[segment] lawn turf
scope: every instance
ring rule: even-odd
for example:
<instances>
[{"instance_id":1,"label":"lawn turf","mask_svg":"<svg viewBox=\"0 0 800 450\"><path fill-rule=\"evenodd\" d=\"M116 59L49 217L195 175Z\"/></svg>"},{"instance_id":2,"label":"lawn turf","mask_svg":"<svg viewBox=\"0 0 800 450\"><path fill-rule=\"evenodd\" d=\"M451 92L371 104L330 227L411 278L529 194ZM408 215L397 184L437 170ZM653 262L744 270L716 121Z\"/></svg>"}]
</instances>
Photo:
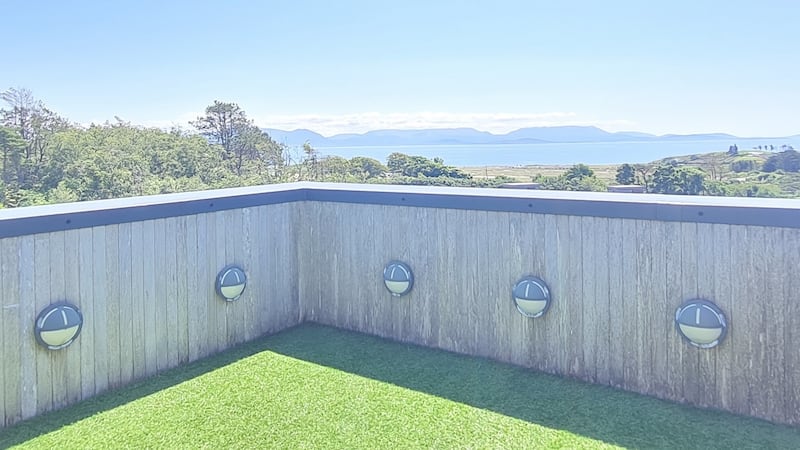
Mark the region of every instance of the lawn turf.
<instances>
[{"instance_id":1,"label":"lawn turf","mask_svg":"<svg viewBox=\"0 0 800 450\"><path fill-rule=\"evenodd\" d=\"M333 448L355 449L410 448L610 448L615 446L645 448L800 448L800 430L720 412L696 409L625 392L529 371L518 367L390 341L318 325L306 324L228 351L67 408L26 421L0 433L0 447L43 448Z\"/></svg>"}]
</instances>

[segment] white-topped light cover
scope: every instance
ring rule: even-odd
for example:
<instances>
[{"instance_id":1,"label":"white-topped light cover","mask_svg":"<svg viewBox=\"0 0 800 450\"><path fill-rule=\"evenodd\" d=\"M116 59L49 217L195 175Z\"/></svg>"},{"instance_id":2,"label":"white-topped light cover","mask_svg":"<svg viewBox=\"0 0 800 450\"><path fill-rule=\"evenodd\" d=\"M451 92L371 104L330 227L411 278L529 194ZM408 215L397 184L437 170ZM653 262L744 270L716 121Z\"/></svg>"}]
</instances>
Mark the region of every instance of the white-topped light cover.
<instances>
[{"instance_id":1,"label":"white-topped light cover","mask_svg":"<svg viewBox=\"0 0 800 450\"><path fill-rule=\"evenodd\" d=\"M538 318L545 314L549 307L551 302L550 293L546 283L537 277L531 276L526 276L519 280L514 286L512 290L512 294L518 311L524 316L532 318Z\"/></svg>"},{"instance_id":2,"label":"white-topped light cover","mask_svg":"<svg viewBox=\"0 0 800 450\"><path fill-rule=\"evenodd\" d=\"M244 271L239 266L231 265L222 269L217 278L216 285L216 289L219 295L223 297L227 301L235 301L242 295L246 287L247 279Z\"/></svg>"},{"instance_id":3,"label":"white-topped light cover","mask_svg":"<svg viewBox=\"0 0 800 450\"><path fill-rule=\"evenodd\" d=\"M685 302L676 310L675 321L678 332L693 346L706 349L716 347L724 338L727 331L727 325L725 317L721 309L711 301L700 299L693 299Z\"/></svg>"},{"instance_id":4,"label":"white-topped light cover","mask_svg":"<svg viewBox=\"0 0 800 450\"><path fill-rule=\"evenodd\" d=\"M83 321L83 317L79 309L75 306L65 302L58 302L50 305L43 309L36 318L34 331L37 342L46 348L52 350L56 350L64 348L70 345L78 336L82 328Z\"/></svg>"},{"instance_id":5,"label":"white-topped light cover","mask_svg":"<svg viewBox=\"0 0 800 450\"><path fill-rule=\"evenodd\" d=\"M386 288L388 289L392 296L401 296L410 292L413 286L414 277L410 267L405 263L398 261L390 261L384 269L383 275Z\"/></svg>"}]
</instances>

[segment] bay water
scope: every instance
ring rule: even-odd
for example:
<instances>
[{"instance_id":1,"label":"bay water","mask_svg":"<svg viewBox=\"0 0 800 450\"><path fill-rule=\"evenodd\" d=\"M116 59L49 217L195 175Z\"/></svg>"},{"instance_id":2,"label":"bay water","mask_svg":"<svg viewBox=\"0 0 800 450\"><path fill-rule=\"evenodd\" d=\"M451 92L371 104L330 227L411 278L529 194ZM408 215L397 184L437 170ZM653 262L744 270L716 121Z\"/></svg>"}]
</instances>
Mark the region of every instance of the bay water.
<instances>
[{"instance_id":1,"label":"bay water","mask_svg":"<svg viewBox=\"0 0 800 450\"><path fill-rule=\"evenodd\" d=\"M570 165L580 163L594 165L632 163L646 163L668 157L725 151L732 145L738 145L739 152L772 145L775 153L781 151L783 145L790 145L800 151L800 136L786 138L736 138L721 140L657 140L633 142L546 143L522 144L425 145L397 146L320 147L317 149L322 156L337 155L348 159L357 156L371 157L385 163L390 154L396 152L429 158L441 157L447 165L462 167L546 165Z\"/></svg>"}]
</instances>

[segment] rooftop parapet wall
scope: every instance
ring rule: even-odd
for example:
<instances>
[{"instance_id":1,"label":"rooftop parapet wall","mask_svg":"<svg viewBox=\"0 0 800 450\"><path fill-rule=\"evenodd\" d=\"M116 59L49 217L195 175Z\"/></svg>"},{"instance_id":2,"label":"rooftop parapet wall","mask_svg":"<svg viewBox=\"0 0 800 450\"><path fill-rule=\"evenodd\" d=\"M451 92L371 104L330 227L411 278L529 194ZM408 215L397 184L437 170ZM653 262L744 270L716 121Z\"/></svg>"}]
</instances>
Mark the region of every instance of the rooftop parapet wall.
<instances>
[{"instance_id":1,"label":"rooftop parapet wall","mask_svg":"<svg viewBox=\"0 0 800 450\"><path fill-rule=\"evenodd\" d=\"M310 320L439 348L488 357L673 400L714 407L786 423L800 424L800 359L795 350L800 339L799 277L794 276L800 266L800 201L647 195L307 183L288 184L48 206L0 211L0 289L4 293L0 313L0 403L6 424L67 404L263 334ZM674 314L684 300L697 297L712 300L725 312L730 328L724 343L707 351L688 346L675 331ZM86 325L80 337L68 348L52 352L37 345L32 332L34 316L49 303L69 299L83 310ZM532 320L519 315L511 298L511 286L525 274L543 278L552 292L552 305L544 316ZM250 283L242 299L227 304L215 295L213 285L217 271L231 262L243 265ZM408 296L392 298L382 285L382 267L391 259L403 260L414 269L415 286Z\"/></svg>"},{"instance_id":2,"label":"rooftop parapet wall","mask_svg":"<svg viewBox=\"0 0 800 450\"><path fill-rule=\"evenodd\" d=\"M637 194L434 187L300 182L296 183L117 199L0 210L0 238L189 215L264 205L304 201L318 201L340 203L353 203L509 212L535 213L686 222L800 228L800 200Z\"/></svg>"}]
</instances>

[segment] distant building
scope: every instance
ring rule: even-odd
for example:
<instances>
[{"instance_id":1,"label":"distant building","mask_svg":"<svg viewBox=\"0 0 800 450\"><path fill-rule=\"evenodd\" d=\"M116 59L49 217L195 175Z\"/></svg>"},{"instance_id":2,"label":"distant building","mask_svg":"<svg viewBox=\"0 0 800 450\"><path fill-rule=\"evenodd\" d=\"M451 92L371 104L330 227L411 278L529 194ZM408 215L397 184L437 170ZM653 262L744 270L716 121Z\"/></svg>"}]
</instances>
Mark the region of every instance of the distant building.
<instances>
[{"instance_id":1,"label":"distant building","mask_svg":"<svg viewBox=\"0 0 800 450\"><path fill-rule=\"evenodd\" d=\"M645 191L644 186L638 185L615 185L611 186L608 186L608 192L623 193L644 193Z\"/></svg>"}]
</instances>

